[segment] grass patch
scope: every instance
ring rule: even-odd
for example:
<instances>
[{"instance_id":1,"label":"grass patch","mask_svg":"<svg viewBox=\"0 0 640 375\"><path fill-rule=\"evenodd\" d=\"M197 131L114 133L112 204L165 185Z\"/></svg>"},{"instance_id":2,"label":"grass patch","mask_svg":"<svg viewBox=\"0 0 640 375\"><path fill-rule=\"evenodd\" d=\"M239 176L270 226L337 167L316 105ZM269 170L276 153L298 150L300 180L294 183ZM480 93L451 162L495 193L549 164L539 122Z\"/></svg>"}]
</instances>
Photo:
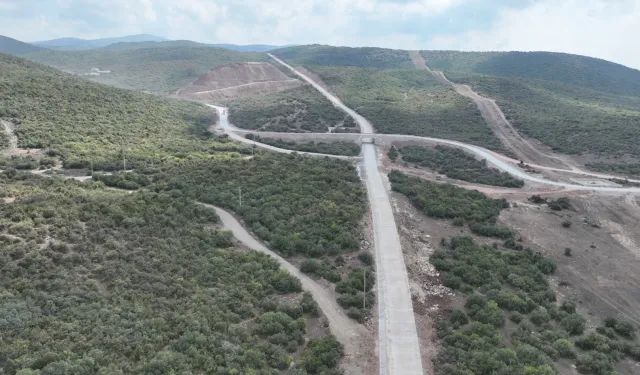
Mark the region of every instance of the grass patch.
<instances>
[{"instance_id":1,"label":"grass patch","mask_svg":"<svg viewBox=\"0 0 640 375\"><path fill-rule=\"evenodd\" d=\"M434 148L421 147L415 146L402 148L400 152L403 161L413 163L430 169L445 175L450 178L475 183L479 183L488 185L508 187L520 187L524 186L524 181L515 178L509 174L488 166L485 160L478 160L471 155L459 149L439 145Z\"/></svg>"}]
</instances>

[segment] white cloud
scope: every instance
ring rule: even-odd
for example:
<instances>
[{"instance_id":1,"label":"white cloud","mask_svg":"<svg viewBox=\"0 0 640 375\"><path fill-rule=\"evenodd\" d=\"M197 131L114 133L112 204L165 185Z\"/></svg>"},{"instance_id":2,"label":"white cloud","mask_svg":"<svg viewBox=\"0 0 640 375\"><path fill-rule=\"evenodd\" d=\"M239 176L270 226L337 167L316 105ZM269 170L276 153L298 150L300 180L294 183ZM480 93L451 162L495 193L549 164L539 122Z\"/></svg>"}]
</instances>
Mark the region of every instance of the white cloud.
<instances>
[{"instance_id":1,"label":"white cloud","mask_svg":"<svg viewBox=\"0 0 640 375\"><path fill-rule=\"evenodd\" d=\"M427 47L433 49L478 50L482 51L493 50L516 50L527 51L538 50L573 53L602 58L640 69L640 50L636 48L635 40L640 33L640 0L621 0L617 1L597 0L540 0L523 9L500 10L498 16L491 29L471 31L456 35L434 36Z\"/></svg>"}]
</instances>

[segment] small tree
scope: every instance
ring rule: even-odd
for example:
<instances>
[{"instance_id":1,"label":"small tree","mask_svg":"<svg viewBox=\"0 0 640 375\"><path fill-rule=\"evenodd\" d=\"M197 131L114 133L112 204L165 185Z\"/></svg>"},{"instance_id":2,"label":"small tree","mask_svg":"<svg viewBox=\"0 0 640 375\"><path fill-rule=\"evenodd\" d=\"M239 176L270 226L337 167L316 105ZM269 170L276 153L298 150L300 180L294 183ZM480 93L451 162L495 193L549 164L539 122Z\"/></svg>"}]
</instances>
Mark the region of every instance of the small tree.
<instances>
[{"instance_id":1,"label":"small tree","mask_svg":"<svg viewBox=\"0 0 640 375\"><path fill-rule=\"evenodd\" d=\"M564 253L565 256L570 257L572 256L572 249L570 248L565 248Z\"/></svg>"}]
</instances>

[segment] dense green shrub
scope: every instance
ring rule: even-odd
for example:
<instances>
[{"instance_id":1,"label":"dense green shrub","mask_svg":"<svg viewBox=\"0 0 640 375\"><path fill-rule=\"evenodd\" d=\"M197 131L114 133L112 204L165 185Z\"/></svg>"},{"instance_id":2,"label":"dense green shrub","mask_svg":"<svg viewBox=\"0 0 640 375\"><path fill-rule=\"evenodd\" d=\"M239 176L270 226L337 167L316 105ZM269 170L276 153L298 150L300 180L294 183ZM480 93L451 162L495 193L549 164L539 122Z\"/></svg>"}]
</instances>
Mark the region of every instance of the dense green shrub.
<instances>
[{"instance_id":1,"label":"dense green shrub","mask_svg":"<svg viewBox=\"0 0 640 375\"><path fill-rule=\"evenodd\" d=\"M486 160L477 160L471 155L462 150L450 147L439 145L433 148L415 146L405 147L400 150L403 161L417 164L435 171L453 179L496 186L513 187L520 187L524 186L524 181L514 178L509 174L487 166Z\"/></svg>"},{"instance_id":2,"label":"dense green shrub","mask_svg":"<svg viewBox=\"0 0 640 375\"><path fill-rule=\"evenodd\" d=\"M266 241L272 249L286 256L298 254L310 257L335 256L345 252L354 252L359 250L358 232L360 223L365 213L366 196L354 167L347 162L329 159L321 159L292 155L260 154L251 159L199 160L175 164L167 164L152 170L144 170L128 173L126 178L141 182L148 178L153 182L146 188L153 191L170 193L175 196L186 196L204 202L228 208L240 215L257 236ZM121 178L119 173L109 177L97 177L105 183Z\"/></svg>"},{"instance_id":3,"label":"dense green shrub","mask_svg":"<svg viewBox=\"0 0 640 375\"><path fill-rule=\"evenodd\" d=\"M336 368L343 354L343 347L333 336L329 336L322 339L310 341L304 351L302 357L302 367L310 374L338 375L339 373Z\"/></svg>"},{"instance_id":4,"label":"dense green shrub","mask_svg":"<svg viewBox=\"0 0 640 375\"><path fill-rule=\"evenodd\" d=\"M358 268L351 271L346 279L336 284L336 292L341 294L337 298L338 303L344 308L348 309L350 317L361 322L365 319L370 316L371 309L375 303L375 297L374 290L376 278L375 273L370 269Z\"/></svg>"},{"instance_id":5,"label":"dense green shrub","mask_svg":"<svg viewBox=\"0 0 640 375\"><path fill-rule=\"evenodd\" d=\"M356 156L360 154L360 146L352 142L344 142L340 141L336 142L316 142L312 141L299 143L297 142L278 139L266 138L262 138L258 136L253 136L252 134L248 134L246 138L262 143L274 146L280 148L298 151L316 153L337 155Z\"/></svg>"},{"instance_id":6,"label":"dense green shrub","mask_svg":"<svg viewBox=\"0 0 640 375\"><path fill-rule=\"evenodd\" d=\"M509 207L508 201L488 198L482 193L461 188L448 184L440 184L408 176L394 170L388 175L393 190L407 196L414 206L430 217L449 219L457 219L462 223L468 223L471 231L481 235L506 239L513 237L513 232L506 228L497 227L496 222L501 210Z\"/></svg>"},{"instance_id":7,"label":"dense green shrub","mask_svg":"<svg viewBox=\"0 0 640 375\"><path fill-rule=\"evenodd\" d=\"M369 252L362 252L358 254L358 258L364 265L368 266L372 266L374 262L374 260L373 255Z\"/></svg>"},{"instance_id":8,"label":"dense green shrub","mask_svg":"<svg viewBox=\"0 0 640 375\"><path fill-rule=\"evenodd\" d=\"M229 375L237 373L276 374L288 369L303 350L305 330L305 313L314 314L318 307L309 295L302 295L302 306L277 303L279 294L285 294L285 300L296 299L290 292L300 292L300 282L278 267L278 263L266 255L251 251L236 251L229 232L211 229L219 221L214 211L182 198L165 194L139 192L130 194L108 190L101 184L40 177L14 171L0 174L0 193L19 198L11 204L0 204L0 217L7 218L0 225L0 286L4 292L0 310L2 337L0 369L7 374L129 374L212 373ZM334 371L341 354L333 336L317 340L328 341L333 352L308 344L302 357L309 362L319 356L326 372ZM306 371L302 360L295 370Z\"/></svg>"},{"instance_id":9,"label":"dense green shrub","mask_svg":"<svg viewBox=\"0 0 640 375\"><path fill-rule=\"evenodd\" d=\"M234 125L241 128L265 131L290 132L309 132L324 133L344 120L345 116L343 112L338 109L326 98L311 86L307 85L278 93L273 93L234 100L229 103L229 121Z\"/></svg>"},{"instance_id":10,"label":"dense green shrub","mask_svg":"<svg viewBox=\"0 0 640 375\"><path fill-rule=\"evenodd\" d=\"M92 162L95 170L117 170L123 167L122 151L124 146L128 168L140 168L154 162L190 158L209 158L216 152L246 151L245 147L231 141L213 136L206 129L216 121L215 111L200 104L184 101L178 101L97 84L21 59L0 54L0 95L3 99L0 108L0 118L11 118L18 123L15 132L20 147L52 149L61 156L65 166L71 168L89 168Z\"/></svg>"}]
</instances>

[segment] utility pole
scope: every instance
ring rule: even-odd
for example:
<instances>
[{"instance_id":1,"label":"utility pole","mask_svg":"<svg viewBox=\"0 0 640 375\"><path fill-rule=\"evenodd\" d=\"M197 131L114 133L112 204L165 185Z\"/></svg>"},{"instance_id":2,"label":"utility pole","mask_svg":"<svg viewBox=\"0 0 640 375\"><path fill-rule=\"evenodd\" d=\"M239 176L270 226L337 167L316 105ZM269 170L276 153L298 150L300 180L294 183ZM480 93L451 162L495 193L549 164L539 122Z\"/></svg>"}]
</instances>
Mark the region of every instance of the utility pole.
<instances>
[{"instance_id":1,"label":"utility pole","mask_svg":"<svg viewBox=\"0 0 640 375\"><path fill-rule=\"evenodd\" d=\"M242 207L242 192L241 187L238 188L239 192L239 206Z\"/></svg>"},{"instance_id":2,"label":"utility pole","mask_svg":"<svg viewBox=\"0 0 640 375\"><path fill-rule=\"evenodd\" d=\"M364 280L363 297L363 310L366 310L366 268L364 268L363 278Z\"/></svg>"},{"instance_id":3,"label":"utility pole","mask_svg":"<svg viewBox=\"0 0 640 375\"><path fill-rule=\"evenodd\" d=\"M91 175L93 177L94 170L93 165L92 157L90 157L90 161Z\"/></svg>"}]
</instances>

